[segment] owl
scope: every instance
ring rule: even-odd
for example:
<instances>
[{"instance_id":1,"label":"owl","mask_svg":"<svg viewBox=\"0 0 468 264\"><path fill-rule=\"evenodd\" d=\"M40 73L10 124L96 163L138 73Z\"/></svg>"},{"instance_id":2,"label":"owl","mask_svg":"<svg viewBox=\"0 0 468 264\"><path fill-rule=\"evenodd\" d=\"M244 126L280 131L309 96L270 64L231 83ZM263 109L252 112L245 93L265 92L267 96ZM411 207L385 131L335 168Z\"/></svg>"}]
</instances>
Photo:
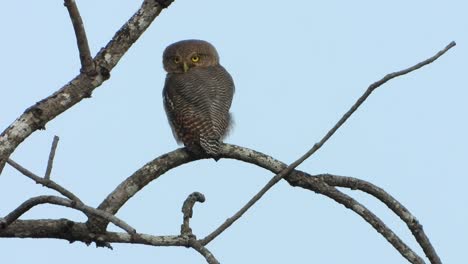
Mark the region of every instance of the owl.
<instances>
[{"instance_id":1,"label":"owl","mask_svg":"<svg viewBox=\"0 0 468 264\"><path fill-rule=\"evenodd\" d=\"M165 110L175 138L178 143L182 142L189 151L198 155L207 155L217 160L219 155L221 142L228 133L233 119L229 111L235 90L233 79L224 67L220 65L217 51L211 43L201 40L183 40L167 46L163 54L163 65L167 74L163 91L163 98Z\"/></svg>"}]
</instances>

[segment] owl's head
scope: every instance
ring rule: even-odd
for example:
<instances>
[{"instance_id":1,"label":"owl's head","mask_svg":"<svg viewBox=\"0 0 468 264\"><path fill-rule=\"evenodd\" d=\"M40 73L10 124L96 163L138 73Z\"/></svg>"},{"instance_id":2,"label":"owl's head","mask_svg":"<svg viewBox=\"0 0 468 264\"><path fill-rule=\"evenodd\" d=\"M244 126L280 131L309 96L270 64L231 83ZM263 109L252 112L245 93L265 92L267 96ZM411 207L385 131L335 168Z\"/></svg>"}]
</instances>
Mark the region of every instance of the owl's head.
<instances>
[{"instance_id":1,"label":"owl's head","mask_svg":"<svg viewBox=\"0 0 468 264\"><path fill-rule=\"evenodd\" d=\"M183 73L188 71L194 67L205 67L214 66L219 64L219 57L217 52L213 45L206 41L200 40L195 40L183 40L169 45L165 50L163 54L163 65L165 70L169 73Z\"/></svg>"}]
</instances>

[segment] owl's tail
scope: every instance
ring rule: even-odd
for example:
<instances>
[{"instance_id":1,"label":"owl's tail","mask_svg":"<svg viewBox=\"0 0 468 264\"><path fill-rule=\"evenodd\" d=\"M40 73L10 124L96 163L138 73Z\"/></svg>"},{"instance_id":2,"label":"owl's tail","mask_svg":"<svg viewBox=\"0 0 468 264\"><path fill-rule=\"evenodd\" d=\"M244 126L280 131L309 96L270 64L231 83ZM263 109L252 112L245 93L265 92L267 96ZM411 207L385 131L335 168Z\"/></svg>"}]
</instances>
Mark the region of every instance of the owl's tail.
<instances>
[{"instance_id":1,"label":"owl's tail","mask_svg":"<svg viewBox=\"0 0 468 264\"><path fill-rule=\"evenodd\" d=\"M218 139L212 139L200 138L200 145L205 152L216 160L218 160L220 151L221 143Z\"/></svg>"}]
</instances>

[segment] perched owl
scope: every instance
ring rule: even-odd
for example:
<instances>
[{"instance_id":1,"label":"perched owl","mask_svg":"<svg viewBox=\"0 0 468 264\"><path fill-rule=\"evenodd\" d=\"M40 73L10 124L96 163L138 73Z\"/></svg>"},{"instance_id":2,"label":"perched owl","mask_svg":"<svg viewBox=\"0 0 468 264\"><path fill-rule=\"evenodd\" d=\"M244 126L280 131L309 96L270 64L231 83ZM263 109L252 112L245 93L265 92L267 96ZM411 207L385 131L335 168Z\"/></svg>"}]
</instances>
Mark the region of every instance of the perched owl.
<instances>
[{"instance_id":1,"label":"perched owl","mask_svg":"<svg viewBox=\"0 0 468 264\"><path fill-rule=\"evenodd\" d=\"M190 152L197 154L206 154L218 160L220 144L229 131L232 119L229 112L234 92L234 84L231 76L219 63L219 56L214 46L204 40L184 40L168 45L163 54L163 66L167 73L163 94L165 110L176 140L183 143Z\"/></svg>"}]
</instances>

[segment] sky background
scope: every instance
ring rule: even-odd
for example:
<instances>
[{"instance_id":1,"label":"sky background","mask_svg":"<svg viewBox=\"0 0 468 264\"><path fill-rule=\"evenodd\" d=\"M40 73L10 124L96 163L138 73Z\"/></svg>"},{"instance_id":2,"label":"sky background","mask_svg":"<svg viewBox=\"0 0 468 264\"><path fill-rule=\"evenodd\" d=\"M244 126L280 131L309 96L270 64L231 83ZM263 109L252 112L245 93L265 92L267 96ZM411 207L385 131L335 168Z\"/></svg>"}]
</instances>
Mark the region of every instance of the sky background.
<instances>
[{"instance_id":1,"label":"sky background","mask_svg":"<svg viewBox=\"0 0 468 264\"><path fill-rule=\"evenodd\" d=\"M432 65L391 81L378 89L317 154L298 167L311 174L326 173L351 176L369 181L383 188L405 205L419 220L444 263L461 263L466 260L468 211L467 174L468 153L467 18L468 2L463 0L365 1L265 1L177 0L160 15L114 69L109 80L95 90L92 98L83 101L47 124L46 131L37 131L18 147L11 158L38 174L44 173L53 135L60 136L52 178L73 192L88 205L96 206L123 180L152 159L178 147L172 136L163 108L161 94L165 76L161 60L163 48L176 41L193 38L208 40L218 49L222 63L235 79L236 92L232 108L236 125L226 142L258 150L287 163L294 161L323 136L371 83L391 72L403 69L431 56L454 40L458 45ZM221 263L407 263L405 259L379 234L359 216L328 198L300 188L293 188L282 181L238 221L208 246ZM3 131L29 106L53 93L79 73L80 64L73 29L63 1L3 1L0 5L0 22L3 26L0 44L0 75L2 79L0 102L0 127ZM269 172L251 165L231 160L205 160L191 163L172 170L143 189L119 211L118 216L141 232L157 235L177 235L182 219L180 208L187 195L195 191L204 192L207 202L196 205L191 225L197 237L204 237L247 202L273 175ZM130 263L207 263L196 251L182 247L160 248L138 245L114 244L114 251L61 240L4 239L0 240L2 261L6 263ZM92 53L99 51L138 8L142 1L105 0L95 1L76 0L85 24ZM44 194L54 194L7 166L0 178L0 217L8 213L28 198ZM375 199L356 191L346 191L373 211L420 255L424 255L403 222ZM22 219L47 218L67 218L77 221L87 220L80 212L45 204L30 211Z\"/></svg>"}]
</instances>

